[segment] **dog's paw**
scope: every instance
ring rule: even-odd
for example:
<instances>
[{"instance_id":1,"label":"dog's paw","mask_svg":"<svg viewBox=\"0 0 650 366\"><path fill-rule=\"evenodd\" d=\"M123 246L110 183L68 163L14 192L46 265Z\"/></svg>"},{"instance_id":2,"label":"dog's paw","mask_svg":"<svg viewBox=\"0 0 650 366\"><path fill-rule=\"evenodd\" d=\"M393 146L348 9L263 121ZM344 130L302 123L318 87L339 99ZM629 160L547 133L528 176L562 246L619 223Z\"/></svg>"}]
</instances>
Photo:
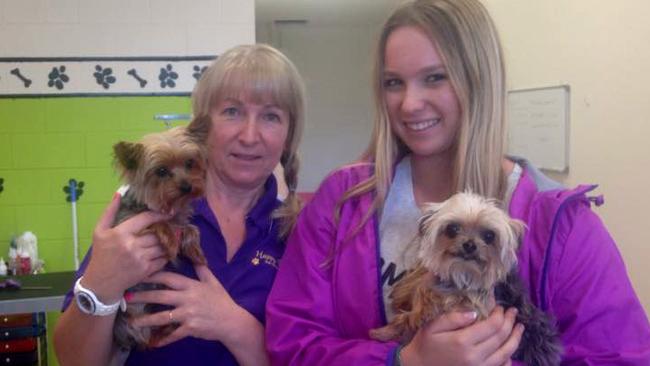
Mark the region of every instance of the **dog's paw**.
<instances>
[{"instance_id":1,"label":"dog's paw","mask_svg":"<svg viewBox=\"0 0 650 366\"><path fill-rule=\"evenodd\" d=\"M377 340L383 341L398 340L398 335L394 327L388 325L383 327L369 330L369 334L370 338Z\"/></svg>"}]
</instances>

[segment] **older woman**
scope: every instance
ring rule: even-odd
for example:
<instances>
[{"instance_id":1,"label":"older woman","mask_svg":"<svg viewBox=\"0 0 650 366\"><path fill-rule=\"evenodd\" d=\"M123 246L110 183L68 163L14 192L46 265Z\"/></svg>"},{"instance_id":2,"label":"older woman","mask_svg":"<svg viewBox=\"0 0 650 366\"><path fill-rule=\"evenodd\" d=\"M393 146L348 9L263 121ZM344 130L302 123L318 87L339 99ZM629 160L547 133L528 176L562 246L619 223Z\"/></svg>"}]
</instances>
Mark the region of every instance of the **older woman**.
<instances>
[{"instance_id":1,"label":"older woman","mask_svg":"<svg viewBox=\"0 0 650 366\"><path fill-rule=\"evenodd\" d=\"M132 350L125 360L126 365L175 365L179 364L264 365L268 363L264 347L264 305L277 269L277 262L284 250L283 238L292 225L299 206L295 193L298 165L296 153L304 122L302 81L293 64L277 50L265 45L235 47L222 55L205 71L192 95L194 118L188 127L189 133L206 147L208 168L205 195L194 203L192 223L200 229L202 249L207 259L207 267L182 264L172 272L160 271L166 263L155 254L161 250L155 237L151 235L138 236L139 232L163 217L160 213L144 212L114 227L111 223L119 205L119 194L113 199L96 226L93 237L92 256L88 254L78 273L83 286L94 293L98 301L107 304L118 303L128 288L143 281L165 284L169 289L126 294L127 301L169 305L174 309L143 316L135 321L136 326L158 326L176 322L180 326L150 350ZM113 342L112 331L115 315L97 316L82 312L69 292L64 305L65 310L56 327L54 341L59 361L66 365L104 365L116 359L117 349ZM289 188L289 196L282 202L278 200L278 185L272 171L280 162L284 168L284 178Z\"/></svg>"}]
</instances>

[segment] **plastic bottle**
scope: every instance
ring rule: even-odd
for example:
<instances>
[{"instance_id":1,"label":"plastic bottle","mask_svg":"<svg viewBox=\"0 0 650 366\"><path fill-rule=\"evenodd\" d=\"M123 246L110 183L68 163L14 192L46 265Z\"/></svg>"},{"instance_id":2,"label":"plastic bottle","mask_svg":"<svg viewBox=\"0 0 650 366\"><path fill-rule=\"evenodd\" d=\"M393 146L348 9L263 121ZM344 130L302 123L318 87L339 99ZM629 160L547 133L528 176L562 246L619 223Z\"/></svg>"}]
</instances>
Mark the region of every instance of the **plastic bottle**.
<instances>
[{"instance_id":1,"label":"plastic bottle","mask_svg":"<svg viewBox=\"0 0 650 366\"><path fill-rule=\"evenodd\" d=\"M15 247L10 247L9 252L8 273L11 275L16 275L18 266L17 263L17 255L18 257L17 251Z\"/></svg>"},{"instance_id":2,"label":"plastic bottle","mask_svg":"<svg viewBox=\"0 0 650 366\"><path fill-rule=\"evenodd\" d=\"M26 275L31 274L31 259L28 252L26 250L22 250L18 252L17 263L17 274L20 275Z\"/></svg>"}]
</instances>

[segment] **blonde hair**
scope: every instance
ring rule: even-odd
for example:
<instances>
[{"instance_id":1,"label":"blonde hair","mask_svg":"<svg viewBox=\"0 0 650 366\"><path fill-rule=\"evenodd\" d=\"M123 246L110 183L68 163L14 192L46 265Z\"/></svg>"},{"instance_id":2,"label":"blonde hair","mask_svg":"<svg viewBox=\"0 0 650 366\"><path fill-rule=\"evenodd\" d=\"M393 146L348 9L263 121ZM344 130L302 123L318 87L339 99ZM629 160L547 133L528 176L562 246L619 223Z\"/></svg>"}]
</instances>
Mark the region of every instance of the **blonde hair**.
<instances>
[{"instance_id":1,"label":"blonde hair","mask_svg":"<svg viewBox=\"0 0 650 366\"><path fill-rule=\"evenodd\" d=\"M373 75L376 112L373 134L369 145L361 159L374 162L374 172L370 178L347 191L338 204L336 214L338 219L341 206L347 199L375 190L375 194L372 207L363 219L364 223L375 210L381 210L391 184L395 163L409 152L408 147L401 142L391 129L384 97L383 81L384 61L387 40L394 30L401 27L414 27L425 33L439 51L460 104L461 122L457 140L453 146L455 156L453 164L452 188L456 193L469 189L476 193L489 198L504 199L506 178L500 166L505 152L505 100L506 96L505 73L502 50L496 28L484 6L477 0L417 0L404 4L396 9L384 24L377 45Z\"/></svg>"},{"instance_id":2,"label":"blonde hair","mask_svg":"<svg viewBox=\"0 0 650 366\"><path fill-rule=\"evenodd\" d=\"M298 178L299 161L297 151L304 126L304 88L302 78L291 61L279 51L268 45L258 44L237 46L220 55L205 71L196 85L192 95L193 118L188 127L189 132L200 144L205 144L211 127L210 111L216 103L228 98L237 98L244 94L257 104L271 102L287 112L289 116L289 130L280 162L284 169L284 178L289 189L289 194L280 207L272 215L282 221L280 235L283 239L291 231L302 205L296 193Z\"/></svg>"}]
</instances>

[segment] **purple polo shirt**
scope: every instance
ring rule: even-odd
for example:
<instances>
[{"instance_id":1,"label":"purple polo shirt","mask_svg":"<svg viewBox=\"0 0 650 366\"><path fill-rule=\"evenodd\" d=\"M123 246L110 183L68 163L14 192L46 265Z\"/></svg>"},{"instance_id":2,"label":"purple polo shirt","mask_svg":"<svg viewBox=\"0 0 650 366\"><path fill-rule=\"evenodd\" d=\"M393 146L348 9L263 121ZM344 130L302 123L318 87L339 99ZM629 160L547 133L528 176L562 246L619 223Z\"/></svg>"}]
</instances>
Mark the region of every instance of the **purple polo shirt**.
<instances>
[{"instance_id":1,"label":"purple polo shirt","mask_svg":"<svg viewBox=\"0 0 650 366\"><path fill-rule=\"evenodd\" d=\"M236 303L251 313L264 325L265 319L265 303L277 271L277 267L284 250L284 243L278 240L278 221L271 218L271 213L281 203L277 199L277 188L275 179L272 175L265 183L265 192L246 217L246 236L242 245L229 263L226 262L226 246L217 221L205 198L194 201L194 214L191 222L199 228L201 236L201 245L209 267ZM225 365L237 365L236 360L228 350L219 342L187 337L167 346L146 351L132 350L126 365ZM193 278L197 278L192 265L186 259L180 259L178 268L167 268ZM89 250L77 274L78 277L85 271L91 252ZM64 300L63 311L70 304L73 294L71 289Z\"/></svg>"}]
</instances>

